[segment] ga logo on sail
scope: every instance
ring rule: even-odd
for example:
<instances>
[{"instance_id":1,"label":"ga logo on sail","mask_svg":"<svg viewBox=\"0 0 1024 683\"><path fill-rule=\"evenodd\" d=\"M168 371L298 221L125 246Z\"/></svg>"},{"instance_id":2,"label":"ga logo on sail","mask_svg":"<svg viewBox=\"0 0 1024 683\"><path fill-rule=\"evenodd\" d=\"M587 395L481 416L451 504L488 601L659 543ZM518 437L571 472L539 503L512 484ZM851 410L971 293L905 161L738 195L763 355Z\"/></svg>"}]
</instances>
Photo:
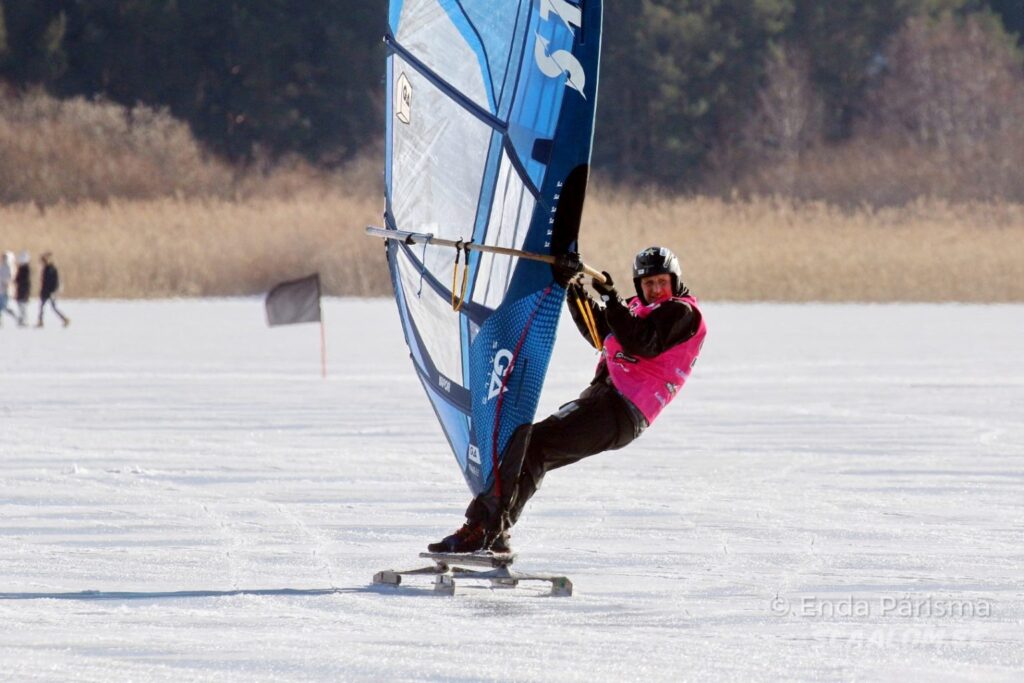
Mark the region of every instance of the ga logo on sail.
<instances>
[{"instance_id":1,"label":"ga logo on sail","mask_svg":"<svg viewBox=\"0 0 1024 683\"><path fill-rule=\"evenodd\" d=\"M489 401L508 389L504 384L504 378L509 373L514 356L511 351L504 349L500 349L494 356L492 372L490 380L489 389L486 401Z\"/></svg>"}]
</instances>

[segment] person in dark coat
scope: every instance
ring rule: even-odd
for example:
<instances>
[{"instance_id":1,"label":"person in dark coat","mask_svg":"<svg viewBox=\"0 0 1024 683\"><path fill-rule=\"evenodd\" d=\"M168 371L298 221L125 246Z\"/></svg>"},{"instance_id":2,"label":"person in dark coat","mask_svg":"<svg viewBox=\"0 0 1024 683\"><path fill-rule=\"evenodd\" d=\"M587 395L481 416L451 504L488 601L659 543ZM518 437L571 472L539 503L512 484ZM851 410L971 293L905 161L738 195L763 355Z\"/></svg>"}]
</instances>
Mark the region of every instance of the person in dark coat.
<instances>
[{"instance_id":1,"label":"person in dark coat","mask_svg":"<svg viewBox=\"0 0 1024 683\"><path fill-rule=\"evenodd\" d=\"M18 262L18 266L15 277L15 297L18 307L18 325L22 327L26 326L26 318L31 289L31 273L30 256L27 251L22 251L19 255Z\"/></svg>"},{"instance_id":2,"label":"person in dark coat","mask_svg":"<svg viewBox=\"0 0 1024 683\"><path fill-rule=\"evenodd\" d=\"M60 289L60 282L58 270L52 261L52 254L48 252L41 255L41 261L43 265L42 280L40 291L40 306L37 327L44 327L43 318L45 308L48 302L55 313L62 321L65 328L71 321L57 308L56 295Z\"/></svg>"}]
</instances>

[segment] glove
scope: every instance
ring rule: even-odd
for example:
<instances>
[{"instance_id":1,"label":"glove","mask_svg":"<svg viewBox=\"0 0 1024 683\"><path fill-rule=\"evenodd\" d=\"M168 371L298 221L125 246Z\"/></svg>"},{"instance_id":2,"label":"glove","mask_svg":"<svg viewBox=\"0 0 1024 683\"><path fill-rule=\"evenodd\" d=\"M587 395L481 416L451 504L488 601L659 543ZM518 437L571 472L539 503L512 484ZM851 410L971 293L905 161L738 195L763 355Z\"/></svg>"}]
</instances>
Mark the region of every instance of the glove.
<instances>
[{"instance_id":1,"label":"glove","mask_svg":"<svg viewBox=\"0 0 1024 683\"><path fill-rule=\"evenodd\" d=\"M602 274L606 281L602 284L597 278L592 279L591 285L598 294L602 301L606 303L613 299L618 299L618 294L611 276L606 270Z\"/></svg>"},{"instance_id":2,"label":"glove","mask_svg":"<svg viewBox=\"0 0 1024 683\"><path fill-rule=\"evenodd\" d=\"M558 256L552 267L556 283L564 288L583 271L583 264L578 253L570 252Z\"/></svg>"}]
</instances>

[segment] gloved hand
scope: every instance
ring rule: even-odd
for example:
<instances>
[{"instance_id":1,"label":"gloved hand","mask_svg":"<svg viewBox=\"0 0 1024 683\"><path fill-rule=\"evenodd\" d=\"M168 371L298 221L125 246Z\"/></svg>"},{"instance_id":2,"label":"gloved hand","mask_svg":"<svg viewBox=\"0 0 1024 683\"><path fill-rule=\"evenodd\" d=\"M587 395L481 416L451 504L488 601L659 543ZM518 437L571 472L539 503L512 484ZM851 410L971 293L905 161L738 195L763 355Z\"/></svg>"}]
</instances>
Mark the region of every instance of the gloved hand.
<instances>
[{"instance_id":1,"label":"gloved hand","mask_svg":"<svg viewBox=\"0 0 1024 683\"><path fill-rule=\"evenodd\" d=\"M556 262L551 266L557 283L564 288L578 275L583 271L583 264L578 253L572 252L568 252L557 257Z\"/></svg>"},{"instance_id":2,"label":"gloved hand","mask_svg":"<svg viewBox=\"0 0 1024 683\"><path fill-rule=\"evenodd\" d=\"M613 299L618 299L618 294L611 276L606 270L602 274L606 281L602 283L596 278L592 279L591 285L605 303Z\"/></svg>"}]
</instances>

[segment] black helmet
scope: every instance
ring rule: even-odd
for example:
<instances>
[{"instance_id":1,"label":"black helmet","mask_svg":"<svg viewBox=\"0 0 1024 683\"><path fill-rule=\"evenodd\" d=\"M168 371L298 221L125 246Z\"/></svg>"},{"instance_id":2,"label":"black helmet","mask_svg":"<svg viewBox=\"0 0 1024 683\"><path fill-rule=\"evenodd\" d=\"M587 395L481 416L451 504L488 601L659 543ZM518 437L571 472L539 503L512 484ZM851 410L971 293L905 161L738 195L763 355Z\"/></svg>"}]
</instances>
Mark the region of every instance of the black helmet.
<instances>
[{"instance_id":1,"label":"black helmet","mask_svg":"<svg viewBox=\"0 0 1024 683\"><path fill-rule=\"evenodd\" d=\"M641 282L642 278L653 275L668 274L672 277L672 288L674 296L680 296L685 288L682 278L682 274L678 259L668 248L654 246L643 250L636 255L633 266L633 280L636 291L641 300L647 303L644 297Z\"/></svg>"}]
</instances>

